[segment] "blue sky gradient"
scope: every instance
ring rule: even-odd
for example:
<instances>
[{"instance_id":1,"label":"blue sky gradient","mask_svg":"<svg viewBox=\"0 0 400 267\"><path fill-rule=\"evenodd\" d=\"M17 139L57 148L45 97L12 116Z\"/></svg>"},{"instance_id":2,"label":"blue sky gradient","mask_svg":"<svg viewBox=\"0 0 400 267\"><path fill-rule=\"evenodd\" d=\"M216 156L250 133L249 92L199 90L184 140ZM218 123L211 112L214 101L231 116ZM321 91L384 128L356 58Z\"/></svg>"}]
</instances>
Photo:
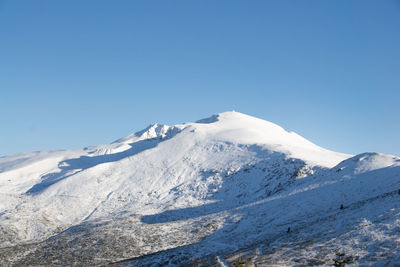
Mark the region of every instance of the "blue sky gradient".
<instances>
[{"instance_id":1,"label":"blue sky gradient","mask_svg":"<svg viewBox=\"0 0 400 267\"><path fill-rule=\"evenodd\" d=\"M337 151L355 154L371 150L400 156L400 1L393 0L277 1L209 0L195 1L106 1L0 0L0 156L36 150L71 149L110 142L144 128L151 123L175 124L200 119L222 111L234 110L274 122L288 130L294 131L318 145Z\"/></svg>"}]
</instances>

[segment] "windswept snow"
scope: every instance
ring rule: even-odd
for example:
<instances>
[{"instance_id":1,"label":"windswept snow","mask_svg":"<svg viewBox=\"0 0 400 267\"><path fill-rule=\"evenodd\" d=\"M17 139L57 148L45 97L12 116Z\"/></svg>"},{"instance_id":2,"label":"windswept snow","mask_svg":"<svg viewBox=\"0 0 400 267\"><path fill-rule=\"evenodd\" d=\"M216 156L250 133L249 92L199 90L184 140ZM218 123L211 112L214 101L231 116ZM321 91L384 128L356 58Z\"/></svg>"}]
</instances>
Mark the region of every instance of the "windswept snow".
<instances>
[{"instance_id":1,"label":"windswept snow","mask_svg":"<svg viewBox=\"0 0 400 267\"><path fill-rule=\"evenodd\" d=\"M245 251L249 254L257 252L250 262L272 262L292 265L296 260L306 264L318 258L322 262L332 264L337 249L341 246L348 248L347 253L356 253L352 260L369 264L385 257L376 255L381 243L391 248L391 253L385 252L386 258L396 260L400 235L398 229L399 220L400 158L376 153L368 153L352 156L323 149L293 132L289 132L275 124L237 112L224 112L196 122L171 126L156 124L109 144L72 151L36 152L0 158L0 261L20 265L58 264L67 262L73 264L101 264L124 260L118 265L178 265L182 263L193 263L199 258L206 259L209 265L231 262L236 257L235 251ZM351 249L350 242L362 244ZM367 236L376 234L379 241ZM311 249L306 256L304 248ZM308 241L300 247L295 245Z\"/></svg>"}]
</instances>

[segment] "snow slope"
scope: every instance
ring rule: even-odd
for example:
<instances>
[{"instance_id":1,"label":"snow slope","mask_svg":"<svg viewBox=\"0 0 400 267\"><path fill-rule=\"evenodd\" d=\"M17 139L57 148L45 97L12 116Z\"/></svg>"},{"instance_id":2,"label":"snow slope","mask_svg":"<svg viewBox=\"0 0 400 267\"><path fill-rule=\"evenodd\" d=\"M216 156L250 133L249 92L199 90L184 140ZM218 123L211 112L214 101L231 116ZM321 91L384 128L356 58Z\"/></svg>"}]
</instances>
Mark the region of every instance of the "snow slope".
<instances>
[{"instance_id":1,"label":"snow slope","mask_svg":"<svg viewBox=\"0 0 400 267\"><path fill-rule=\"evenodd\" d=\"M332 248L319 258L332 262L335 248L349 239L339 239L355 227L360 231L375 227L381 231L394 252L398 252L399 234L394 234L397 230L399 209L396 198L400 183L400 157L371 153L353 156L326 150L308 141L295 133L286 131L278 125L236 112L225 112L196 122L172 126L153 124L144 130L120 139L111 144L86 148L82 150L38 152L0 158L0 260L9 264L24 265L57 264L101 264L120 261L117 265L178 265L199 257L207 259L209 265L220 263L212 261L219 254L219 262L229 262L228 255L243 250L250 251L257 244L259 262L285 258L284 264L292 264L302 252L288 244L288 236L297 241L313 237L310 247L329 243ZM368 263L381 260L368 249L359 248L356 261ZM293 255L286 258L272 249L271 243L277 248L289 248ZM357 241L362 233L352 234ZM366 241L367 246L373 246L375 241ZM304 261L318 257L310 254ZM396 260L397 255L389 255L392 260ZM310 251L320 251L313 247Z\"/></svg>"}]
</instances>

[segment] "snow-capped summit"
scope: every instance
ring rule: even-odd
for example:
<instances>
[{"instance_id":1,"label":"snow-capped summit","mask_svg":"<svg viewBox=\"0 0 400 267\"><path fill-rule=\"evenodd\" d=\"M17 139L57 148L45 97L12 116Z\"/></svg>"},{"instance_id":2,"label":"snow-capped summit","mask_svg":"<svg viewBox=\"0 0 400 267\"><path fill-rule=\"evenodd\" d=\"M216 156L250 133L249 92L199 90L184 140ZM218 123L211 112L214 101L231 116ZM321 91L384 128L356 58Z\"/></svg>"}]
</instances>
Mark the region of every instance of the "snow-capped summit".
<instances>
[{"instance_id":1,"label":"snow-capped summit","mask_svg":"<svg viewBox=\"0 0 400 267\"><path fill-rule=\"evenodd\" d=\"M352 253L354 262L369 263L379 258L368 247L379 249L380 243L364 237L372 224L386 242L385 247L396 246L399 235L396 226L400 224L397 191L400 187L400 158L376 153L366 153L354 156L326 150L298 135L270 122L237 112L225 112L197 121L171 126L157 124L108 144L71 151L55 151L28 153L0 158L0 259L7 264L26 265L58 265L61 261L84 265L102 264L130 258L141 257L133 261L140 265L190 263L190 258L221 256L245 249L258 249L258 263L263 259L274 262L273 257L290 248L290 256L282 262L288 265L301 260L305 265L315 259L324 260L323 264L331 264L337 247L345 247ZM345 235L359 245L356 249L346 245ZM304 239L315 241L299 248L293 246ZM315 252L305 257L302 248ZM268 247L272 241L278 250ZM395 259L392 253L385 258ZM328 252L320 248L332 247Z\"/></svg>"},{"instance_id":2,"label":"snow-capped summit","mask_svg":"<svg viewBox=\"0 0 400 267\"><path fill-rule=\"evenodd\" d=\"M238 112L232 111L214 115L209 118L197 121L201 123L208 122L208 124L195 126L210 134L215 136L214 138L236 143L245 144L259 144L266 147L271 150L284 153L291 157L298 158L314 164L328 167L332 167L341 161L351 156L350 155L334 152L324 149L312 143L304 138L293 132L289 132L276 124Z\"/></svg>"},{"instance_id":3,"label":"snow-capped summit","mask_svg":"<svg viewBox=\"0 0 400 267\"><path fill-rule=\"evenodd\" d=\"M143 130L137 132L133 134L129 135L114 142L115 143L131 143L143 140L149 139L160 138L162 139L172 137L173 134L178 132L181 130L177 127L172 127L167 125L161 124L157 124L157 123L149 126Z\"/></svg>"}]
</instances>

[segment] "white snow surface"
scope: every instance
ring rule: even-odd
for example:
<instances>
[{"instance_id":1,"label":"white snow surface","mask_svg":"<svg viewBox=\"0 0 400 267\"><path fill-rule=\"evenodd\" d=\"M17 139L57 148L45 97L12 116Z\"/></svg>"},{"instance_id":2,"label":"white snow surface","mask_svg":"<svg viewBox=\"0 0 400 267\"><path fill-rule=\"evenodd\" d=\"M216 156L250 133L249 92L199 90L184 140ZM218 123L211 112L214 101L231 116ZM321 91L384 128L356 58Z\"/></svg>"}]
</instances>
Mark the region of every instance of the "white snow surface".
<instances>
[{"instance_id":1,"label":"white snow surface","mask_svg":"<svg viewBox=\"0 0 400 267\"><path fill-rule=\"evenodd\" d=\"M375 153L366 153L355 156L329 151L314 144L293 132L288 132L276 124L237 112L224 112L199 121L171 126L154 124L144 130L120 139L110 144L91 147L82 150L34 152L0 158L0 237L0 248L57 239L69 234L68 230L78 226L99 229L104 232L108 225L121 224L118 229L125 231L125 235L139 240L140 252L122 253L117 259L132 258L184 246L190 246L192 256L202 256L219 251L226 253L247 247L250 241L274 240L280 247L287 243L278 236L290 226L293 233L298 229L304 229L303 234L316 235L320 238L314 245L327 241L321 238L329 233L331 243L343 245L351 239L340 240L341 235L348 234L355 240L367 235L368 229L374 229L398 254L399 232L394 235L399 226L399 207L393 199L400 188L400 157ZM355 253L367 263L372 262L368 248L359 248ZM146 238L158 233L164 238L153 243ZM350 234L350 230L356 223L362 233ZM373 248L377 237L372 241L364 241ZM235 242L236 235L244 235L243 240ZM104 262L117 260L110 256ZM107 222L100 226L96 225L100 221ZM287 259L283 264L290 264L291 259ZM126 220L133 221L127 227ZM345 209L338 209L341 203ZM332 253L324 256L332 258ZM17 258L8 259L12 263Z\"/></svg>"}]
</instances>

